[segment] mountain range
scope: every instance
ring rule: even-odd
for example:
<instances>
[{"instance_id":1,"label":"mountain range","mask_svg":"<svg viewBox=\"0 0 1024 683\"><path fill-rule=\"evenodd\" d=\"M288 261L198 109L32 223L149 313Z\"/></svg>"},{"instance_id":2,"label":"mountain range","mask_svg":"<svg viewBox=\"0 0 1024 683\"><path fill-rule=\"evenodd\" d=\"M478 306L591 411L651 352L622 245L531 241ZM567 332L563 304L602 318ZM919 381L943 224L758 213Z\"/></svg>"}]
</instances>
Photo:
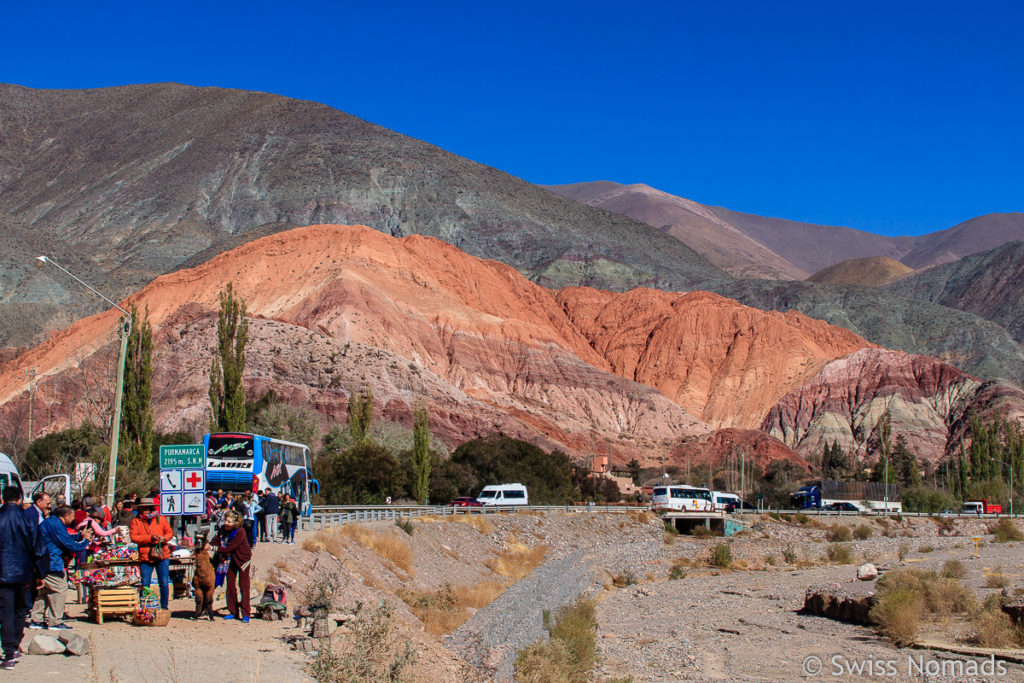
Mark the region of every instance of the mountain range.
<instances>
[{"instance_id":1,"label":"mountain range","mask_svg":"<svg viewBox=\"0 0 1024 683\"><path fill-rule=\"evenodd\" d=\"M555 192L593 206L641 220L681 240L719 266L740 277L762 277L766 279L805 279L820 270L851 259L882 256L896 260L913 270L957 260L967 255L999 246L1010 241L1024 239L1024 213L989 214L973 218L952 227L923 235L890 237L845 227L818 225L749 214L714 206L708 206L640 184L625 185L608 181L549 186Z\"/></svg>"},{"instance_id":2,"label":"mountain range","mask_svg":"<svg viewBox=\"0 0 1024 683\"><path fill-rule=\"evenodd\" d=\"M419 236L394 238L367 227L322 225L286 231L233 248L196 267L161 276L125 301L147 311L156 332L155 421L160 430L202 430L207 421L207 371L215 341L218 295L228 281L246 303L251 322L245 380L252 397L271 389L288 402L314 407L324 422L343 422L350 392L370 387L378 404L378 419L409 422L417 405L428 405L433 431L449 444L497 431L577 454L598 448L621 463L635 457L645 464L678 461L680 439L698 439L715 448L715 429L761 430L769 434L749 440L751 450L788 458L815 453L823 434L856 452L870 434L880 406L889 406L896 431L929 427L911 442L923 458L938 459L949 449L951 433L944 428L971 410L980 414L996 403L1024 416L1024 394L1013 387L1000 388L984 406L976 400L983 383L936 359L882 350L844 329L795 313L764 312L708 292L673 293L639 288L623 293L576 287L554 290L537 285L507 265L474 257L440 240ZM97 379L109 375L114 355L116 310L81 319L0 369L0 420L10 420L26 411L25 371L35 367L39 376L34 399L38 427L48 432L93 418ZM827 396L843 396L854 425L844 433L834 433L838 409Z\"/></svg>"},{"instance_id":3,"label":"mountain range","mask_svg":"<svg viewBox=\"0 0 1024 683\"><path fill-rule=\"evenodd\" d=\"M738 213L662 193L647 186L589 183L546 189L316 103L244 91L161 84L75 91L44 91L0 84L0 418L25 410L25 372L36 368L47 429L72 424L103 411L96 385L112 365L114 317L101 302L61 273L29 265L41 252L111 296L151 307L163 367L157 417L161 428L204 426L206 368L215 324L216 291L232 280L251 304L254 347L246 385L255 396L272 387L285 398L310 405L327 421L342 419L350 389L372 385L384 418L408 422L418 399L428 400L438 433L453 442L496 430L578 453L602 443L618 458L692 458L695 448L721 451L726 428L766 457L798 458L815 453L822 439L840 440L849 450L866 454L878 405L893 405L897 425L929 425L915 445L924 458L940 458L955 438L965 412L1017 411L1024 375L1019 286L1021 214L991 214L921 238L897 238ZM801 280L846 258L882 256L917 270L881 287L844 284L840 267L822 283Z\"/></svg>"}]
</instances>

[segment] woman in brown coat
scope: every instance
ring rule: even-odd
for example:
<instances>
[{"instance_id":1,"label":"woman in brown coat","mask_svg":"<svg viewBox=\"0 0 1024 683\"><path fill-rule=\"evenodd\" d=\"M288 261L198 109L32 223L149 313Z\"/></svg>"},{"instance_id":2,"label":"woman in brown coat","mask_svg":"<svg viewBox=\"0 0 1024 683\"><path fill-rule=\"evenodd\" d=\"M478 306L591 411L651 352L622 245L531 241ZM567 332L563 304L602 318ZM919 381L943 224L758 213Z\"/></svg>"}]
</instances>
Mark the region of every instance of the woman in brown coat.
<instances>
[{"instance_id":1,"label":"woman in brown coat","mask_svg":"<svg viewBox=\"0 0 1024 683\"><path fill-rule=\"evenodd\" d=\"M243 623L248 623L250 618L250 567L252 552L242 525L242 518L237 512L229 511L225 516L221 532L213 543L217 547L220 554L228 557L229 562L226 585L227 590L226 599L229 614L223 617L227 620L239 618ZM240 597L236 592L236 581Z\"/></svg>"}]
</instances>

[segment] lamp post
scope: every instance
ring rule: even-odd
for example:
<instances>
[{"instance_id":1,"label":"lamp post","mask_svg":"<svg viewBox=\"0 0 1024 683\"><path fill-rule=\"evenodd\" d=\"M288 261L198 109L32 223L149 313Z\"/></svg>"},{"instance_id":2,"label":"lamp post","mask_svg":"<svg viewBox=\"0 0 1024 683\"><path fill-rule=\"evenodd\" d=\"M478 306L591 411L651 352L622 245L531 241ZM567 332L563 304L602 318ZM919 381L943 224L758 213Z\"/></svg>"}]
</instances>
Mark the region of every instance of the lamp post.
<instances>
[{"instance_id":1,"label":"lamp post","mask_svg":"<svg viewBox=\"0 0 1024 683\"><path fill-rule=\"evenodd\" d=\"M111 428L111 440L106 498L106 506L112 510L114 506L117 461L119 445L120 427L124 374L126 362L127 344L132 327L133 320L131 315L112 300L64 268L47 256L38 256L35 260L35 266L40 269L47 264L52 265L111 305L122 313L126 318L119 327L119 332L121 339L114 404Z\"/></svg>"}]
</instances>

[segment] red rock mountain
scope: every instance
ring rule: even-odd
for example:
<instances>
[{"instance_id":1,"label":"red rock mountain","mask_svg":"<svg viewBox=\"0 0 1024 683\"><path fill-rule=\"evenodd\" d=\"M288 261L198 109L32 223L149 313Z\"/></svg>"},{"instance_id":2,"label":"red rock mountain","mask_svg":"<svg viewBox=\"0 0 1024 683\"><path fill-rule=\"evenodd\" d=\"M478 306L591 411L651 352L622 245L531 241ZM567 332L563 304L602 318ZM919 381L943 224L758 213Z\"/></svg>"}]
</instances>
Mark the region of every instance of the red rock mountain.
<instances>
[{"instance_id":1,"label":"red rock mountain","mask_svg":"<svg viewBox=\"0 0 1024 683\"><path fill-rule=\"evenodd\" d=\"M829 361L869 345L851 333L795 313L766 313L708 293L671 294L647 289L615 294L585 288L551 291L533 283L507 265L472 257L437 239L417 236L396 239L361 226L311 226L268 236L222 254L200 266L162 276L129 299L148 312L157 331L156 422L161 430L185 426L201 432L206 418L207 370L213 343L218 292L231 280L252 316L245 382L252 397L272 387L287 399L311 405L328 420L343 420L349 388L371 386L382 417L407 422L417 400L429 403L434 431L451 444L495 430L578 452L607 443L616 457L651 461L668 453L680 437L709 433L709 424L754 427L784 394L801 386ZM9 417L25 407L25 369L37 367L36 430L62 428L102 410L112 366L115 314L109 311L78 322L9 363L0 374L0 411Z\"/></svg>"},{"instance_id":2,"label":"red rock mountain","mask_svg":"<svg viewBox=\"0 0 1024 683\"><path fill-rule=\"evenodd\" d=\"M996 412L1013 419L1024 418L1024 392L1006 382L982 383L977 379L935 358L875 348L862 350L826 365L817 376L798 389L788 393L770 412L760 427L806 457L820 454L826 443L838 442L846 453L855 453L860 459L875 453L878 436L876 425L887 410L891 415L893 441L899 433L906 437L910 449L923 459L935 461L954 448L963 434L963 421L972 411L984 418Z\"/></svg>"}]
</instances>

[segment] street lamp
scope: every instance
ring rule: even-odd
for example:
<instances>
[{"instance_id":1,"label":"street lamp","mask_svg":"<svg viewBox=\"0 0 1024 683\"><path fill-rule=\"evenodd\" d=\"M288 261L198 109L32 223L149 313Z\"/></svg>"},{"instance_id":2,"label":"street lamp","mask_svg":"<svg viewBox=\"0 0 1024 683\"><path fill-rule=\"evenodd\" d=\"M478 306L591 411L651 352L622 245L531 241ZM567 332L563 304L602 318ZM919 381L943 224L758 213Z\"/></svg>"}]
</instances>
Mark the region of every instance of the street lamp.
<instances>
[{"instance_id":1,"label":"street lamp","mask_svg":"<svg viewBox=\"0 0 1024 683\"><path fill-rule=\"evenodd\" d=\"M42 255L35 258L35 267L42 268L47 264L52 265L111 305L122 313L126 318L120 327L119 332L121 339L111 430L111 441L106 499L106 506L113 511L115 492L117 460L119 445L121 409L128 338L132 328L133 319L129 313L115 302L70 272L48 257Z\"/></svg>"}]
</instances>

